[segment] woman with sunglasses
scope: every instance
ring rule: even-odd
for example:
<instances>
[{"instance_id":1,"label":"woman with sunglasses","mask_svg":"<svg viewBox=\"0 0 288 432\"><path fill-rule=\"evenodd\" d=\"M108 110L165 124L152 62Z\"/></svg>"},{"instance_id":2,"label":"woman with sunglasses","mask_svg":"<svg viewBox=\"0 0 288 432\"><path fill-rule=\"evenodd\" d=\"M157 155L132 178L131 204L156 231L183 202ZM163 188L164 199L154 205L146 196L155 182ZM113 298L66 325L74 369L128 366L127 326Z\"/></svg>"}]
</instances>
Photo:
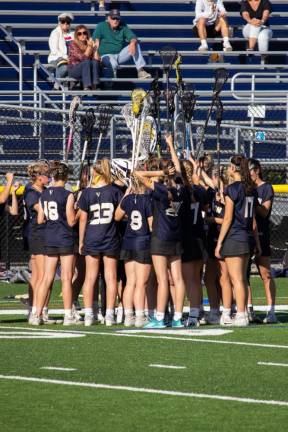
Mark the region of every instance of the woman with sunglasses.
<instances>
[{"instance_id":1,"label":"woman with sunglasses","mask_svg":"<svg viewBox=\"0 0 288 432\"><path fill-rule=\"evenodd\" d=\"M69 77L73 78L82 82L84 90L95 90L99 87L100 63L97 59L93 59L94 51L94 43L90 36L90 32L86 26L80 25L75 28L74 39L69 48L69 58L68 71Z\"/></svg>"}]
</instances>

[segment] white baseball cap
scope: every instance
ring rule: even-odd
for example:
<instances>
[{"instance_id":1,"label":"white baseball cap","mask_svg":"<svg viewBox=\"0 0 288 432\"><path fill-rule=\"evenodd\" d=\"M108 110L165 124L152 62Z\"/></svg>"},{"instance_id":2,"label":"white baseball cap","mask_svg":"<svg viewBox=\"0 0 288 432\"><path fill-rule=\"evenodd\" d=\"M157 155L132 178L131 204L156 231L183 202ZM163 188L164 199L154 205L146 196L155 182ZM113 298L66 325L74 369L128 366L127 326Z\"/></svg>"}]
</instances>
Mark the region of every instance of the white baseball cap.
<instances>
[{"instance_id":1,"label":"white baseball cap","mask_svg":"<svg viewBox=\"0 0 288 432\"><path fill-rule=\"evenodd\" d=\"M74 19L74 17L72 13L71 13L63 12L65 13L61 13L58 17L58 21L59 21L66 18L70 19L72 22Z\"/></svg>"}]
</instances>

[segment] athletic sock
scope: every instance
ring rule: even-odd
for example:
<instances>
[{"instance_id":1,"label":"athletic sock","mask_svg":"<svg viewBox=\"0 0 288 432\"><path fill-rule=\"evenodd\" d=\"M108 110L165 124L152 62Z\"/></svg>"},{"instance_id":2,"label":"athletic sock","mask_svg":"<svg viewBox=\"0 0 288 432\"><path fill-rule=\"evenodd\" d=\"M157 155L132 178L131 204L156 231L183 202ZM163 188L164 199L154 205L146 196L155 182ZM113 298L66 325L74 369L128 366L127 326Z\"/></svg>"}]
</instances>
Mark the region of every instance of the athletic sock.
<instances>
[{"instance_id":1,"label":"athletic sock","mask_svg":"<svg viewBox=\"0 0 288 432\"><path fill-rule=\"evenodd\" d=\"M137 310L136 308L135 313L136 317L144 317L144 310L140 309L142 310Z\"/></svg>"},{"instance_id":2,"label":"athletic sock","mask_svg":"<svg viewBox=\"0 0 288 432\"><path fill-rule=\"evenodd\" d=\"M43 307L43 311L41 311L45 314L48 314L48 307Z\"/></svg>"},{"instance_id":3,"label":"athletic sock","mask_svg":"<svg viewBox=\"0 0 288 432\"><path fill-rule=\"evenodd\" d=\"M227 37L223 37L223 41L224 43L229 42L229 37L225 36Z\"/></svg>"},{"instance_id":4,"label":"athletic sock","mask_svg":"<svg viewBox=\"0 0 288 432\"><path fill-rule=\"evenodd\" d=\"M201 39L201 46L209 47L208 46L208 44L206 39Z\"/></svg>"},{"instance_id":5,"label":"athletic sock","mask_svg":"<svg viewBox=\"0 0 288 432\"><path fill-rule=\"evenodd\" d=\"M93 316L93 308L86 308L84 310L85 312L85 316Z\"/></svg>"},{"instance_id":6,"label":"athletic sock","mask_svg":"<svg viewBox=\"0 0 288 432\"><path fill-rule=\"evenodd\" d=\"M160 312L156 311L156 320L159 321L163 320L165 315L165 313Z\"/></svg>"},{"instance_id":7,"label":"athletic sock","mask_svg":"<svg viewBox=\"0 0 288 432\"><path fill-rule=\"evenodd\" d=\"M125 316L133 316L134 312L133 309L124 309L124 312Z\"/></svg>"},{"instance_id":8,"label":"athletic sock","mask_svg":"<svg viewBox=\"0 0 288 432\"><path fill-rule=\"evenodd\" d=\"M108 317L114 317L114 309L106 309L106 317L110 316Z\"/></svg>"},{"instance_id":9,"label":"athletic sock","mask_svg":"<svg viewBox=\"0 0 288 432\"><path fill-rule=\"evenodd\" d=\"M237 318L241 318L239 319L244 318L246 317L245 312L237 312Z\"/></svg>"},{"instance_id":10,"label":"athletic sock","mask_svg":"<svg viewBox=\"0 0 288 432\"><path fill-rule=\"evenodd\" d=\"M231 313L231 308L225 308L223 307L222 311L223 315L227 315L225 316L229 315L230 317Z\"/></svg>"},{"instance_id":11,"label":"athletic sock","mask_svg":"<svg viewBox=\"0 0 288 432\"><path fill-rule=\"evenodd\" d=\"M181 319L182 317L182 313L180 312L175 312L173 318L174 321L177 321Z\"/></svg>"},{"instance_id":12,"label":"athletic sock","mask_svg":"<svg viewBox=\"0 0 288 432\"><path fill-rule=\"evenodd\" d=\"M37 310L36 306L33 306L31 310L32 314L35 315Z\"/></svg>"},{"instance_id":13,"label":"athletic sock","mask_svg":"<svg viewBox=\"0 0 288 432\"><path fill-rule=\"evenodd\" d=\"M64 313L65 317L71 317L72 315L72 309L64 309Z\"/></svg>"},{"instance_id":14,"label":"athletic sock","mask_svg":"<svg viewBox=\"0 0 288 432\"><path fill-rule=\"evenodd\" d=\"M190 308L189 313L189 317L197 318L199 317L200 309L198 308Z\"/></svg>"}]
</instances>

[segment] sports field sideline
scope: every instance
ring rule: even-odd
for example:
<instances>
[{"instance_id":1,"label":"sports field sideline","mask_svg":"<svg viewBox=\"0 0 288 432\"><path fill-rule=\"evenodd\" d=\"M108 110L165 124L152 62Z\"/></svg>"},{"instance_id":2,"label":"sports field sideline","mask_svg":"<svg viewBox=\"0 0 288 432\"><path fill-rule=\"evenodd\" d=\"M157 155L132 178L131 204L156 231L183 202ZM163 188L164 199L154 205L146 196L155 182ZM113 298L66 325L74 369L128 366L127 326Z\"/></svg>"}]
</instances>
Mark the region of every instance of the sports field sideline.
<instances>
[{"instance_id":1,"label":"sports field sideline","mask_svg":"<svg viewBox=\"0 0 288 432\"><path fill-rule=\"evenodd\" d=\"M204 326L196 330L132 330L117 326L110 329L100 325L87 328L81 327L45 326L36 329L27 325L24 315L14 316L4 312L10 302L10 309L21 308L19 301L5 299L8 293L25 292L25 285L0 284L1 307L0 342L0 430L5 432L26 431L81 431L175 431L183 429L197 431L230 431L232 427L240 431L286 431L288 416L288 311L288 288L287 279L278 279L277 283L278 289L278 308L283 310L278 312L279 325L252 325L247 328L232 329L209 326ZM263 294L258 279L253 277L255 303L261 306ZM61 303L57 284L52 303L56 307Z\"/></svg>"}]
</instances>

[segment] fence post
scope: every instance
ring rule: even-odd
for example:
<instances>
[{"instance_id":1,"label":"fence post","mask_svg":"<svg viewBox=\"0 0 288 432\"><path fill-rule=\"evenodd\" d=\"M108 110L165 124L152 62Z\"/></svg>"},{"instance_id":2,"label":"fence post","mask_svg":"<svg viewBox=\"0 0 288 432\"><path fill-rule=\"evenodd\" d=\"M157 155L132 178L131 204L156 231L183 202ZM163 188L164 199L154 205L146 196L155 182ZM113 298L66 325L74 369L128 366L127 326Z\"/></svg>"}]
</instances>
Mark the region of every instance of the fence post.
<instances>
[{"instance_id":1,"label":"fence post","mask_svg":"<svg viewBox=\"0 0 288 432\"><path fill-rule=\"evenodd\" d=\"M115 152L116 138L116 121L114 115L111 120L110 138L110 158L111 162L114 157Z\"/></svg>"},{"instance_id":2,"label":"fence post","mask_svg":"<svg viewBox=\"0 0 288 432\"><path fill-rule=\"evenodd\" d=\"M5 212L5 249L6 261L6 271L10 270L10 253L9 234L9 216L8 212Z\"/></svg>"}]
</instances>

